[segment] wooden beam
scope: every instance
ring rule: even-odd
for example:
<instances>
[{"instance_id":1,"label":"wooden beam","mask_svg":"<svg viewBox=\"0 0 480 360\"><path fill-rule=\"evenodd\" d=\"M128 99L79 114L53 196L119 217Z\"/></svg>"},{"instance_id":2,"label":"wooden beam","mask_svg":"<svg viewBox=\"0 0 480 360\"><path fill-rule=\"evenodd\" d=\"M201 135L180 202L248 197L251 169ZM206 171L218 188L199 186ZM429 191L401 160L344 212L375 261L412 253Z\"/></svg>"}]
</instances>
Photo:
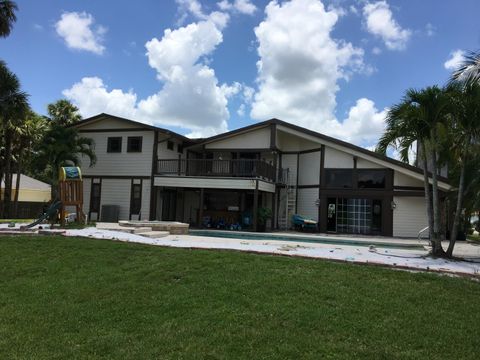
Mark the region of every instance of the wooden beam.
<instances>
[{"instance_id":1,"label":"wooden beam","mask_svg":"<svg viewBox=\"0 0 480 360\"><path fill-rule=\"evenodd\" d=\"M257 231L257 226L258 220L257 222L258 208L258 180L257 178L254 193L253 213L253 230L256 231Z\"/></svg>"}]
</instances>

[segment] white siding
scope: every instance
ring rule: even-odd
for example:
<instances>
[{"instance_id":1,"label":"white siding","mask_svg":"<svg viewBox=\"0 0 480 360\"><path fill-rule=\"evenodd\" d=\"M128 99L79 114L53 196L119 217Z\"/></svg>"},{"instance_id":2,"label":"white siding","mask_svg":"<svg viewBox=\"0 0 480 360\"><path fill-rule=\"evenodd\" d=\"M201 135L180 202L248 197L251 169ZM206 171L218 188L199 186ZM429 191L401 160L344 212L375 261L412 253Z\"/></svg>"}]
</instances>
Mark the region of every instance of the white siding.
<instances>
[{"instance_id":1,"label":"white siding","mask_svg":"<svg viewBox=\"0 0 480 360\"><path fill-rule=\"evenodd\" d=\"M158 159L178 159L181 154L179 153L178 152L178 145L181 145L179 140L170 137L166 135L160 134L159 135L159 141L158 145L157 150ZM174 143L174 147L173 150L168 149L167 146L168 141L172 141Z\"/></svg>"},{"instance_id":2,"label":"white siding","mask_svg":"<svg viewBox=\"0 0 480 360\"><path fill-rule=\"evenodd\" d=\"M428 222L425 206L425 199L422 197L394 197L394 200L396 207L393 212L393 236L404 237L417 237L419 231L427 226Z\"/></svg>"},{"instance_id":3,"label":"white siding","mask_svg":"<svg viewBox=\"0 0 480 360\"><path fill-rule=\"evenodd\" d=\"M292 185L296 185L297 169L297 154L282 154L282 168L285 169L289 169L289 184Z\"/></svg>"},{"instance_id":4,"label":"white siding","mask_svg":"<svg viewBox=\"0 0 480 360\"><path fill-rule=\"evenodd\" d=\"M275 185L272 183L267 182L263 181L259 181L259 185L258 188L261 192L262 191L273 193L275 192Z\"/></svg>"},{"instance_id":5,"label":"white siding","mask_svg":"<svg viewBox=\"0 0 480 360\"><path fill-rule=\"evenodd\" d=\"M83 212L88 215L90 204L91 183L91 179L83 179L83 201L84 199L83 208Z\"/></svg>"},{"instance_id":6,"label":"white siding","mask_svg":"<svg viewBox=\"0 0 480 360\"><path fill-rule=\"evenodd\" d=\"M128 220L129 218L130 203L131 181L130 179L106 179L102 179L101 194L101 205L100 210L103 205L116 205L120 206L119 219L122 220Z\"/></svg>"},{"instance_id":7,"label":"white siding","mask_svg":"<svg viewBox=\"0 0 480 360\"><path fill-rule=\"evenodd\" d=\"M137 124L113 118L107 116L79 127L78 130L85 130L114 129L141 128L143 124Z\"/></svg>"},{"instance_id":8,"label":"white siding","mask_svg":"<svg viewBox=\"0 0 480 360\"><path fill-rule=\"evenodd\" d=\"M320 169L320 152L313 152L309 153L299 154L299 185L316 185L320 183L319 175Z\"/></svg>"},{"instance_id":9,"label":"white siding","mask_svg":"<svg viewBox=\"0 0 480 360\"><path fill-rule=\"evenodd\" d=\"M353 168L353 156L345 152L340 151L326 146L325 151L325 168Z\"/></svg>"},{"instance_id":10,"label":"white siding","mask_svg":"<svg viewBox=\"0 0 480 360\"><path fill-rule=\"evenodd\" d=\"M88 167L88 159L83 159L82 175L96 175L123 176L127 175L136 176L151 176L151 169L154 135L153 131L133 131L131 132L110 132L88 133L80 134L83 136L88 137L93 139L95 143L95 153L97 157L97 162L92 168ZM138 153L127 152L127 138L130 136L142 136L142 152ZM107 153L107 147L108 137L122 137L122 149L121 153Z\"/></svg>"},{"instance_id":11,"label":"white siding","mask_svg":"<svg viewBox=\"0 0 480 360\"><path fill-rule=\"evenodd\" d=\"M318 221L318 208L315 202L318 198L319 192L317 188L308 188L306 189L298 189L298 194L297 213L305 217Z\"/></svg>"},{"instance_id":12,"label":"white siding","mask_svg":"<svg viewBox=\"0 0 480 360\"><path fill-rule=\"evenodd\" d=\"M206 149L263 149L270 148L270 136L271 132L270 127L265 127L234 136L224 139L219 140L205 145Z\"/></svg>"},{"instance_id":13,"label":"white siding","mask_svg":"<svg viewBox=\"0 0 480 360\"><path fill-rule=\"evenodd\" d=\"M362 158L357 158L357 168L361 168L376 169L381 169L386 168L382 166L364 159Z\"/></svg>"},{"instance_id":14,"label":"white siding","mask_svg":"<svg viewBox=\"0 0 480 360\"><path fill-rule=\"evenodd\" d=\"M149 178L148 180L144 179L142 181L142 194L141 215L141 219L144 220L149 220L150 211L150 207L151 185L151 181Z\"/></svg>"},{"instance_id":15,"label":"white siding","mask_svg":"<svg viewBox=\"0 0 480 360\"><path fill-rule=\"evenodd\" d=\"M404 174L397 171L395 171L394 174L394 186L406 186L423 187L424 185L423 181L416 179Z\"/></svg>"}]
</instances>

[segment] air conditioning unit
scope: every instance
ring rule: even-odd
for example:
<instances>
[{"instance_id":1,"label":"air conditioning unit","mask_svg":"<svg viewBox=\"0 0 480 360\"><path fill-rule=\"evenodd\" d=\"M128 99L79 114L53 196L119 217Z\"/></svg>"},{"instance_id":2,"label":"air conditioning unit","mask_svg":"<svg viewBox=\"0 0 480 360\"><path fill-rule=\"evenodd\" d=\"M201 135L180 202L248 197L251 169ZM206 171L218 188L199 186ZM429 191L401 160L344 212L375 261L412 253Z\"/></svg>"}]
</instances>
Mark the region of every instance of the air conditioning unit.
<instances>
[{"instance_id":1,"label":"air conditioning unit","mask_svg":"<svg viewBox=\"0 0 480 360\"><path fill-rule=\"evenodd\" d=\"M118 222L119 218L119 214L120 208L118 205L102 205L101 212L101 222Z\"/></svg>"}]
</instances>

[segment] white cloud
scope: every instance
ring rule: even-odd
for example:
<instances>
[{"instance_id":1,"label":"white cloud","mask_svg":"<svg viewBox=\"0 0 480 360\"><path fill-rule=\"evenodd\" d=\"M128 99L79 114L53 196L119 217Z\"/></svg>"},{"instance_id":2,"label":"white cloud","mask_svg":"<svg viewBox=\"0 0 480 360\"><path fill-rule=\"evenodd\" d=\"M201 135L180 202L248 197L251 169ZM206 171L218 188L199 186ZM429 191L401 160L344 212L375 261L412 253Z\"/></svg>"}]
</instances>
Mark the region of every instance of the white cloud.
<instances>
[{"instance_id":1,"label":"white cloud","mask_svg":"<svg viewBox=\"0 0 480 360\"><path fill-rule=\"evenodd\" d=\"M387 48L391 50L403 50L405 47L411 35L411 30L402 28L393 17L392 11L386 1L379 1L372 3L366 3L363 9L364 20L367 31L383 40Z\"/></svg>"},{"instance_id":2,"label":"white cloud","mask_svg":"<svg viewBox=\"0 0 480 360\"><path fill-rule=\"evenodd\" d=\"M436 28L431 23L427 23L425 27L425 34L429 37L430 37L434 36L436 32Z\"/></svg>"},{"instance_id":3,"label":"white cloud","mask_svg":"<svg viewBox=\"0 0 480 360\"><path fill-rule=\"evenodd\" d=\"M382 53L382 51L379 47L375 47L372 49L372 53L375 55L378 55Z\"/></svg>"},{"instance_id":4,"label":"white cloud","mask_svg":"<svg viewBox=\"0 0 480 360\"><path fill-rule=\"evenodd\" d=\"M83 77L80 82L76 83L69 89L64 90L62 94L66 97L74 101L79 108L82 116L87 117L95 115L103 112L115 115L133 118L136 114L135 107L137 96L131 91L126 93L119 89L108 90L101 79L97 77Z\"/></svg>"},{"instance_id":5,"label":"white cloud","mask_svg":"<svg viewBox=\"0 0 480 360\"><path fill-rule=\"evenodd\" d=\"M297 0L281 4L273 1L266 7L266 18L255 30L258 42L258 52L260 59L257 64L259 89L254 97L251 114L252 118L262 120L275 117L330 135L358 143L376 140L383 122L384 113L376 110L373 102L367 99L360 99L350 111L349 117L342 123L337 120L334 114L336 106L336 93L339 89L338 82L353 72L364 71L363 51L344 41L334 39L331 34L339 16L335 11L327 11L320 0Z\"/></svg>"},{"instance_id":6,"label":"white cloud","mask_svg":"<svg viewBox=\"0 0 480 360\"><path fill-rule=\"evenodd\" d=\"M445 69L452 71L457 70L461 65L464 60L464 58L465 52L461 50L455 50L450 53L450 57L444 64Z\"/></svg>"},{"instance_id":7,"label":"white cloud","mask_svg":"<svg viewBox=\"0 0 480 360\"><path fill-rule=\"evenodd\" d=\"M101 112L106 112L139 120L146 123L167 125L180 127L191 131L190 136L209 136L227 130L227 121L229 117L228 99L235 96L243 96L246 92L251 98L251 89L237 82L230 84L220 84L213 69L208 65L207 57L211 55L223 40L222 29L223 23L211 14L205 15L200 7L196 6L194 1L184 1L184 5L194 16L206 18L176 29L166 29L161 38L153 38L145 44L148 63L156 71L157 77L163 85L159 91L143 99L138 99L134 91L124 92L118 89L109 90L102 80L96 77L84 78L69 89L64 90L63 94L78 106L83 116L89 116Z\"/></svg>"},{"instance_id":8,"label":"white cloud","mask_svg":"<svg viewBox=\"0 0 480 360\"><path fill-rule=\"evenodd\" d=\"M227 0L223 0L219 2L218 1L217 5L221 10L226 11L236 11L243 14L252 15L256 12L257 8L250 0L235 0L231 2Z\"/></svg>"},{"instance_id":9,"label":"white cloud","mask_svg":"<svg viewBox=\"0 0 480 360\"><path fill-rule=\"evenodd\" d=\"M55 23L55 27L57 34L63 38L67 46L72 49L88 51L98 54L104 54L105 48L102 44L104 35L107 30L104 26L99 25L94 28L94 23L95 21L91 14L84 12L66 12L61 15L60 20Z\"/></svg>"},{"instance_id":10,"label":"white cloud","mask_svg":"<svg viewBox=\"0 0 480 360\"><path fill-rule=\"evenodd\" d=\"M209 20L217 26L220 30L224 28L227 24L229 20L229 15L224 12L214 11L209 14L206 14L203 9L202 4L197 0L176 0L177 5L179 6L178 10L180 14L180 18L178 21L179 26L184 23L189 14L193 16L197 20Z\"/></svg>"}]
</instances>

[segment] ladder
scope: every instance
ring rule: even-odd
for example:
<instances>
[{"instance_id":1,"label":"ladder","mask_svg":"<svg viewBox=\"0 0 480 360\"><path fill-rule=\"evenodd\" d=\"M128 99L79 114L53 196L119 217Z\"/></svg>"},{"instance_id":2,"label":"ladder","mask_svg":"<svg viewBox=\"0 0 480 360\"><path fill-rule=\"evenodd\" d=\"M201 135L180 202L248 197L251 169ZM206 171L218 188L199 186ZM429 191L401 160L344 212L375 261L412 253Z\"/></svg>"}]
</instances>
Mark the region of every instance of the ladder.
<instances>
[{"instance_id":1,"label":"ladder","mask_svg":"<svg viewBox=\"0 0 480 360\"><path fill-rule=\"evenodd\" d=\"M285 190L286 190L280 200L280 204L283 204L279 210L278 223L279 228L283 230L288 230L291 226L291 216L295 213L296 201L296 188L289 185L288 171L287 176L285 183L286 185Z\"/></svg>"}]
</instances>

